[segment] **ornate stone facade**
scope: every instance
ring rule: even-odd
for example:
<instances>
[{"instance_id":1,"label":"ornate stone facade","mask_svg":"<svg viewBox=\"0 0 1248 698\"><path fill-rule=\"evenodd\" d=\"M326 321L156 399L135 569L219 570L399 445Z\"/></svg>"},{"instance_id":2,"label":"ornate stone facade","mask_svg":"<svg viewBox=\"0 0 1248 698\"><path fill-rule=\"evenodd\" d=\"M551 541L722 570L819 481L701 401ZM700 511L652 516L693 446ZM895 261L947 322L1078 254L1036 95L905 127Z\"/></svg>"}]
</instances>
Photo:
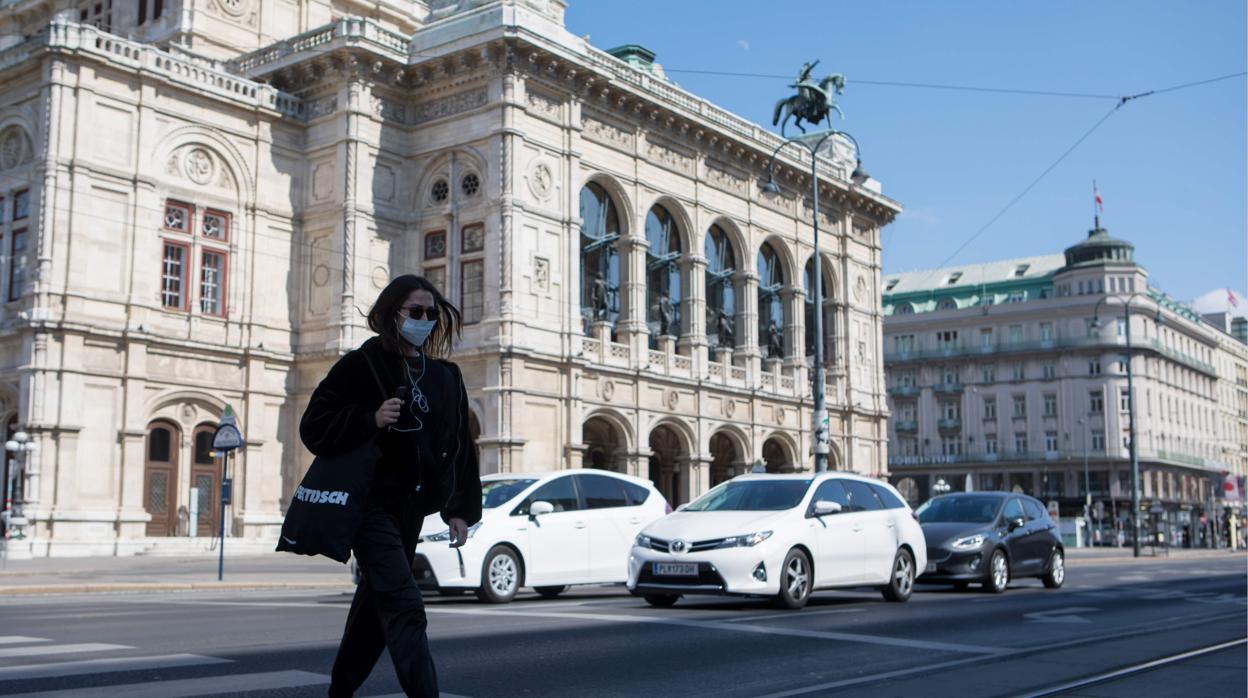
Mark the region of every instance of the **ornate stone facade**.
<instances>
[{"instance_id":1,"label":"ornate stone facade","mask_svg":"<svg viewBox=\"0 0 1248 698\"><path fill-rule=\"evenodd\" d=\"M572 36L562 27L563 0L469 0L398 3L203 0L203 12L137 17L130 5L88 27L62 3L26 3L21 16L0 8L0 55L0 138L6 234L21 228L23 244L0 278L15 300L0 307L0 396L10 428L25 427L41 446L26 465L9 470L31 524L24 544L33 555L126 554L186 537L196 503L205 537L221 467L203 441L227 404L237 412L248 443L238 454L227 528L235 536L267 548L310 457L299 443L298 421L309 394L334 360L370 336L360 313L391 276L414 271L435 279L469 319L455 357L466 375L484 472L595 466L652 477L675 504L760 461L773 470L808 469L811 432L803 270L814 252L797 200L810 189L809 164L781 157L777 177L787 196L769 202L757 190L776 136ZM880 348L879 231L900 210L874 183L851 184L840 159L820 164L830 375L832 462L863 473L884 474L886 409ZM618 215L618 235L609 241L618 266L610 321L585 322L581 199L594 188L605 193ZM650 218L661 209L672 246L661 260L680 296L663 301L665 335L657 335L648 270ZM720 279L738 301L724 316L732 346L711 339L707 274L723 268L703 254L711 230L736 262ZM758 299L767 297L782 353L764 358ZM764 290L756 262L764 245L773 256ZM19 194L27 215L13 220Z\"/></svg>"}]
</instances>

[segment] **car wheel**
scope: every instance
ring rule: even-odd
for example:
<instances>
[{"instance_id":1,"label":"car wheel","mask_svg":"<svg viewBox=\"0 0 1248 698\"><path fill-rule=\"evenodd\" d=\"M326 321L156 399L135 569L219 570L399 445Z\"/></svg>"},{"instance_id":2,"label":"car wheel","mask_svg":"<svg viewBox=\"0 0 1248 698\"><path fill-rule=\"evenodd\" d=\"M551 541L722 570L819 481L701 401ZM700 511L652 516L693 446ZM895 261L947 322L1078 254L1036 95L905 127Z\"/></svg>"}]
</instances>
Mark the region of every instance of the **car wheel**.
<instances>
[{"instance_id":1,"label":"car wheel","mask_svg":"<svg viewBox=\"0 0 1248 698\"><path fill-rule=\"evenodd\" d=\"M496 546L486 555L482 571L482 583L475 593L480 600L490 603L508 603L513 599L520 585L521 567L517 554L510 548L503 546Z\"/></svg>"},{"instance_id":2,"label":"car wheel","mask_svg":"<svg viewBox=\"0 0 1248 698\"><path fill-rule=\"evenodd\" d=\"M1041 578L1045 587L1052 589L1060 588L1063 584L1065 578L1064 555L1061 550L1055 549L1052 554L1049 563L1048 572Z\"/></svg>"},{"instance_id":3,"label":"car wheel","mask_svg":"<svg viewBox=\"0 0 1248 698\"><path fill-rule=\"evenodd\" d=\"M812 578L810 562L805 553L798 549L794 548L785 556L780 577L780 591L776 598L777 604L782 607L795 610L804 607L809 599L812 588Z\"/></svg>"},{"instance_id":4,"label":"car wheel","mask_svg":"<svg viewBox=\"0 0 1248 698\"><path fill-rule=\"evenodd\" d=\"M985 591L993 593L1001 593L1005 591L1010 579L1008 560L1004 552L1000 550L995 550L990 559L988 576L983 585Z\"/></svg>"},{"instance_id":5,"label":"car wheel","mask_svg":"<svg viewBox=\"0 0 1248 698\"><path fill-rule=\"evenodd\" d=\"M673 606L681 596L670 594L644 594L643 598L648 605L658 608L667 608Z\"/></svg>"},{"instance_id":6,"label":"car wheel","mask_svg":"<svg viewBox=\"0 0 1248 698\"><path fill-rule=\"evenodd\" d=\"M882 594L886 600L894 602L906 602L912 594L915 576L915 567L910 551L901 548L897 553L891 569L889 583L882 588Z\"/></svg>"},{"instance_id":7,"label":"car wheel","mask_svg":"<svg viewBox=\"0 0 1248 698\"><path fill-rule=\"evenodd\" d=\"M555 598L567 589L567 585L561 585L557 586L549 586L535 587L535 591L544 598Z\"/></svg>"}]
</instances>

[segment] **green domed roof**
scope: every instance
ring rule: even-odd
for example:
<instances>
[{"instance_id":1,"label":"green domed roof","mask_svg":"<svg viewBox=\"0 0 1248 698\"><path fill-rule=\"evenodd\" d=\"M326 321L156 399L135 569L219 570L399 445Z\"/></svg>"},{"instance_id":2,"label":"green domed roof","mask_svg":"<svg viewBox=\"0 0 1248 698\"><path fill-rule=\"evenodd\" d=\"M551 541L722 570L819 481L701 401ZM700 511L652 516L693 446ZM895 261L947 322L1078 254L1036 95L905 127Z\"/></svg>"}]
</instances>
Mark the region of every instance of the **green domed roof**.
<instances>
[{"instance_id":1,"label":"green domed roof","mask_svg":"<svg viewBox=\"0 0 1248 698\"><path fill-rule=\"evenodd\" d=\"M1102 265L1110 263L1134 265L1134 245L1129 242L1110 236L1106 229L1099 227L1090 231L1087 238L1079 243L1065 249L1066 267Z\"/></svg>"}]
</instances>

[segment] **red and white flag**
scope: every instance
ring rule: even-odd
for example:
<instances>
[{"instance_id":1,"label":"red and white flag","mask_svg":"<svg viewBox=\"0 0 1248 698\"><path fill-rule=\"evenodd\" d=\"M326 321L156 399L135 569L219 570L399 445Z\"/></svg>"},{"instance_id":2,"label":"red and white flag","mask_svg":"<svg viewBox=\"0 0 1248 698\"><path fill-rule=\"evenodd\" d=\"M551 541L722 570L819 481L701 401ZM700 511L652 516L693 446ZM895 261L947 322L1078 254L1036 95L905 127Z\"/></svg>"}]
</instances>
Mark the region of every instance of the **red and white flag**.
<instances>
[{"instance_id":1,"label":"red and white flag","mask_svg":"<svg viewBox=\"0 0 1248 698\"><path fill-rule=\"evenodd\" d=\"M1238 479L1235 475L1228 473L1225 478L1223 499L1227 500L1238 501L1242 499L1242 494L1239 488Z\"/></svg>"},{"instance_id":2,"label":"red and white flag","mask_svg":"<svg viewBox=\"0 0 1248 698\"><path fill-rule=\"evenodd\" d=\"M1227 302L1233 307L1238 307L1238 302L1233 292L1228 288L1227 291Z\"/></svg>"},{"instance_id":3,"label":"red and white flag","mask_svg":"<svg viewBox=\"0 0 1248 698\"><path fill-rule=\"evenodd\" d=\"M1096 184L1094 179L1094 199L1098 214L1099 213L1103 213L1103 201L1100 195Z\"/></svg>"}]
</instances>

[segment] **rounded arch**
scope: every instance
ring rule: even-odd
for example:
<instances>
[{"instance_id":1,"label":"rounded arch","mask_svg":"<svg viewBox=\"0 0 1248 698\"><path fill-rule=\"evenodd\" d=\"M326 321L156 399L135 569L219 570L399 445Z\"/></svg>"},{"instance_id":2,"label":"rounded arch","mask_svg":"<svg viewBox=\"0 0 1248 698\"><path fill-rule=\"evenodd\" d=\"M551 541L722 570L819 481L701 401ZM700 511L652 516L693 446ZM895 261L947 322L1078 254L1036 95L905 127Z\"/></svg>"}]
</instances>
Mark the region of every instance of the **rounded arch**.
<instances>
[{"instance_id":1,"label":"rounded arch","mask_svg":"<svg viewBox=\"0 0 1248 698\"><path fill-rule=\"evenodd\" d=\"M709 469L709 485L713 487L731 478L737 474L736 470L739 466L744 467L748 463L747 452L747 443L740 431L732 427L726 426L719 428L712 432L709 441L708 448L711 458Z\"/></svg>"},{"instance_id":2,"label":"rounded arch","mask_svg":"<svg viewBox=\"0 0 1248 698\"><path fill-rule=\"evenodd\" d=\"M761 456L768 473L788 473L798 471L798 464L796 460L797 444L787 432L775 431L765 436L762 442Z\"/></svg>"},{"instance_id":3,"label":"rounded arch","mask_svg":"<svg viewBox=\"0 0 1248 698\"><path fill-rule=\"evenodd\" d=\"M627 418L617 411L610 408L598 408L585 415L582 420L582 430L584 424L592 419L598 418L610 423L624 438L623 446L629 450L633 450L636 442L633 430Z\"/></svg>"},{"instance_id":4,"label":"rounded arch","mask_svg":"<svg viewBox=\"0 0 1248 698\"><path fill-rule=\"evenodd\" d=\"M757 267L757 257L765 245L770 246L779 259L786 286L795 285L800 277L798 271L796 257L792 248L787 240L776 234L767 234L759 243L751 256L755 273L762 273Z\"/></svg>"},{"instance_id":5,"label":"rounded arch","mask_svg":"<svg viewBox=\"0 0 1248 698\"><path fill-rule=\"evenodd\" d=\"M223 162L234 178L236 198L245 205L254 205L256 200L255 176L241 151L228 139L212 128L193 124L177 127L161 138L153 150L156 156L151 166L163 167L174 153L187 146L199 145L213 151Z\"/></svg>"},{"instance_id":6,"label":"rounded arch","mask_svg":"<svg viewBox=\"0 0 1248 698\"><path fill-rule=\"evenodd\" d=\"M588 171L576 185L575 190L578 193L591 183L599 185L615 203L621 237L629 237L638 227L636 221L636 213L633 206L633 201L622 184L614 177L605 173L594 171Z\"/></svg>"},{"instance_id":7,"label":"rounded arch","mask_svg":"<svg viewBox=\"0 0 1248 698\"><path fill-rule=\"evenodd\" d=\"M418 208L424 208L431 205L430 193L433 183L439 178L444 178L448 181L450 197L455 198L459 185L459 180L469 172L475 173L480 179L482 190L488 190L490 183L487 174L490 170L488 166L488 159L476 148L469 146L457 146L440 153L421 167L422 171L417 181L414 197ZM452 173L452 162L454 162L456 172ZM480 200L487 200L487 196L481 196ZM463 158L465 164L458 161Z\"/></svg>"},{"instance_id":8,"label":"rounded arch","mask_svg":"<svg viewBox=\"0 0 1248 698\"><path fill-rule=\"evenodd\" d=\"M656 206L662 207L672 218L679 235L679 241L682 253L687 255L696 251L695 242L696 234L693 220L690 216L687 204L669 194L656 194L647 204L643 210L647 214Z\"/></svg>"},{"instance_id":9,"label":"rounded arch","mask_svg":"<svg viewBox=\"0 0 1248 698\"><path fill-rule=\"evenodd\" d=\"M682 465L691 454L691 432L685 424L673 419L664 419L651 426L647 439L650 455L648 459L648 476L658 490L669 503L680 504L688 493L682 491L680 479Z\"/></svg>"},{"instance_id":10,"label":"rounded arch","mask_svg":"<svg viewBox=\"0 0 1248 698\"><path fill-rule=\"evenodd\" d=\"M188 432L195 425L203 421L217 421L224 412L227 405L221 398L206 392L195 390L171 390L154 396L148 399L145 406L145 413L151 421L165 420L178 426L181 431Z\"/></svg>"},{"instance_id":11,"label":"rounded arch","mask_svg":"<svg viewBox=\"0 0 1248 698\"><path fill-rule=\"evenodd\" d=\"M829 442L828 463L828 467L830 470L839 469L845 464L842 456L840 447L834 442Z\"/></svg>"},{"instance_id":12,"label":"rounded arch","mask_svg":"<svg viewBox=\"0 0 1248 698\"><path fill-rule=\"evenodd\" d=\"M698 239L695 244L694 250L705 249L705 238L712 227L718 227L726 237L730 244L734 256L737 262L737 268L741 270L749 268L752 264L752 260L746 259L750 256L747 252L750 248L747 234L735 220L725 215L718 214L708 221L704 227L698 233Z\"/></svg>"},{"instance_id":13,"label":"rounded arch","mask_svg":"<svg viewBox=\"0 0 1248 698\"><path fill-rule=\"evenodd\" d=\"M682 451L687 454L699 452L696 448L697 441L694 430L691 425L675 417L664 417L653 424L650 429L650 434L652 434L657 430L664 427L670 428L680 439Z\"/></svg>"},{"instance_id":14,"label":"rounded arch","mask_svg":"<svg viewBox=\"0 0 1248 698\"><path fill-rule=\"evenodd\" d=\"M822 262L822 268L824 275L828 282L825 285L823 291L825 298L834 300L840 298L837 271L835 266L833 257L825 251L821 254ZM803 261L803 278L805 278L806 270L813 265L814 255L813 250L810 254L806 254Z\"/></svg>"}]
</instances>

